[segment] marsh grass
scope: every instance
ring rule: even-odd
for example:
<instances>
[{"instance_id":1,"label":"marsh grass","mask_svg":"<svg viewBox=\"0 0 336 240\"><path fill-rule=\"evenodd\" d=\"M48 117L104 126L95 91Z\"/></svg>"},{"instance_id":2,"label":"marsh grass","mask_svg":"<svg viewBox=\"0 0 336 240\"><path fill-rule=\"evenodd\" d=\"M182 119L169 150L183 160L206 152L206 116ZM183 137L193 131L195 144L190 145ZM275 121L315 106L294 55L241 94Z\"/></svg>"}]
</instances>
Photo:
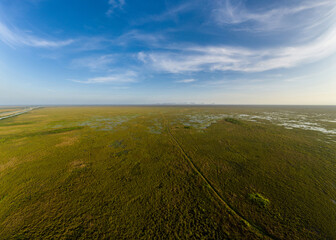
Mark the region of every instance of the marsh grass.
<instances>
[{"instance_id":1,"label":"marsh grass","mask_svg":"<svg viewBox=\"0 0 336 240\"><path fill-rule=\"evenodd\" d=\"M226 107L61 107L37 109L16 117L0 121L0 239L201 239L259 239L263 237L255 229L280 239L335 239L336 207L332 199L336 199L336 144L333 137L323 133L301 129L286 129L270 122L254 122L235 117L242 114L250 115L258 113L281 111L268 107ZM289 114L306 115L322 114L323 119L331 119L336 109L291 109ZM180 144L182 149L208 181L208 184L194 171L168 133L167 127ZM128 119L120 124L113 126L113 130L103 131L112 119ZM229 211L214 195L212 188L234 209ZM189 128L183 128L190 118L196 121ZM206 128L199 129L201 119L206 119ZM229 118L237 119L240 123L225 121ZM160 129L160 134L150 133L151 126L154 131ZM96 127L86 124L92 120Z\"/></svg>"}]
</instances>

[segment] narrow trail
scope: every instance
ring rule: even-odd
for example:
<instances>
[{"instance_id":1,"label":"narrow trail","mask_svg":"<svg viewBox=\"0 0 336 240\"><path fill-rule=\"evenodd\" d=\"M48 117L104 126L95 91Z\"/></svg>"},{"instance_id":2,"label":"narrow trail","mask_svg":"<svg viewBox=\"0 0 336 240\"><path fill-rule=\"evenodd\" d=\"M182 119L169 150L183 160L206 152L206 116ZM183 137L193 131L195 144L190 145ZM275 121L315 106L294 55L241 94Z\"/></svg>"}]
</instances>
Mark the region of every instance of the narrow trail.
<instances>
[{"instance_id":1,"label":"narrow trail","mask_svg":"<svg viewBox=\"0 0 336 240\"><path fill-rule=\"evenodd\" d=\"M28 108L30 109L25 109L21 111L17 111L13 112L13 114L6 115L2 117L0 115L0 120L7 119L13 117L18 116L25 113L29 112L35 109L38 109L36 108Z\"/></svg>"},{"instance_id":2,"label":"narrow trail","mask_svg":"<svg viewBox=\"0 0 336 240\"><path fill-rule=\"evenodd\" d=\"M209 189L213 194L225 207L233 216L235 216L243 222L244 222L246 226L251 228L259 237L266 237L272 239L279 239L266 232L258 226L250 222L243 216L238 212L226 201L224 199L206 177L197 167L192 160L187 154L181 145L175 137L171 132L170 130L169 123L166 119L162 113L162 115L164 121L164 125L166 125L167 131L170 136L173 143L175 145L178 147L184 158L189 164L193 170L209 187Z\"/></svg>"}]
</instances>

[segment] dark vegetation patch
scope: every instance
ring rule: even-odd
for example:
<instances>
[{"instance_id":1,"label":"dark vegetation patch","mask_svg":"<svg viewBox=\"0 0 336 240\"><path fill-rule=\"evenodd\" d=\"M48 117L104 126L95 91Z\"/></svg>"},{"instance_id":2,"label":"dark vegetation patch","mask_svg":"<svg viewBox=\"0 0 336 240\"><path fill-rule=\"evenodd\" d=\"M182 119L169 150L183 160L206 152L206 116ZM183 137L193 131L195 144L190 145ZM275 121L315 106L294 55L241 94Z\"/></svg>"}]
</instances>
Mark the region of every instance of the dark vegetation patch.
<instances>
[{"instance_id":1,"label":"dark vegetation patch","mask_svg":"<svg viewBox=\"0 0 336 240\"><path fill-rule=\"evenodd\" d=\"M234 118L225 118L225 121L233 124L242 124L242 122Z\"/></svg>"},{"instance_id":2,"label":"dark vegetation patch","mask_svg":"<svg viewBox=\"0 0 336 240\"><path fill-rule=\"evenodd\" d=\"M80 126L76 126L74 127L70 127L55 129L44 131L27 133L25 134L20 134L10 135L2 137L0 137L0 142L4 142L10 140L22 138L29 137L43 136L55 134L68 132L76 130L79 130L85 127Z\"/></svg>"},{"instance_id":3,"label":"dark vegetation patch","mask_svg":"<svg viewBox=\"0 0 336 240\"><path fill-rule=\"evenodd\" d=\"M119 158L128 154L129 152L130 151L126 149L115 153L114 156L118 158Z\"/></svg>"},{"instance_id":4,"label":"dark vegetation patch","mask_svg":"<svg viewBox=\"0 0 336 240\"><path fill-rule=\"evenodd\" d=\"M6 195L2 195L1 197L0 195L0 203L4 198L5 200Z\"/></svg>"},{"instance_id":5,"label":"dark vegetation patch","mask_svg":"<svg viewBox=\"0 0 336 240\"><path fill-rule=\"evenodd\" d=\"M132 168L131 171L132 175L137 175L141 174L141 167L140 163L136 163Z\"/></svg>"},{"instance_id":6,"label":"dark vegetation patch","mask_svg":"<svg viewBox=\"0 0 336 240\"><path fill-rule=\"evenodd\" d=\"M115 140L117 141L113 141L115 142L111 144L110 147L119 148L125 148L126 146L127 145L123 144L124 140Z\"/></svg>"},{"instance_id":7,"label":"dark vegetation patch","mask_svg":"<svg viewBox=\"0 0 336 240\"><path fill-rule=\"evenodd\" d=\"M0 127L12 126L16 126L25 125L33 124L36 122L11 122L7 123L3 121L0 121Z\"/></svg>"},{"instance_id":8,"label":"dark vegetation patch","mask_svg":"<svg viewBox=\"0 0 336 240\"><path fill-rule=\"evenodd\" d=\"M41 132L33 133L29 136L35 136L42 135L40 136L46 135L62 133L76 130L79 130L85 127L80 126L76 126L74 127L70 127L55 129Z\"/></svg>"}]
</instances>

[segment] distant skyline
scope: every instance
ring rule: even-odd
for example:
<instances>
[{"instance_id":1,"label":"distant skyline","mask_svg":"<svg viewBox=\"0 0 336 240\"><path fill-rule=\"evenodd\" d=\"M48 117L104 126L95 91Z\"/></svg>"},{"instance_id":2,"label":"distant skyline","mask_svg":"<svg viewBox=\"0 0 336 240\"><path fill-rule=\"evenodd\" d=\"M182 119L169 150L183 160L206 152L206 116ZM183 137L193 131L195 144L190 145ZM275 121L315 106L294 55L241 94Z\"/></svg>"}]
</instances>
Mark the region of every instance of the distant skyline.
<instances>
[{"instance_id":1,"label":"distant skyline","mask_svg":"<svg viewBox=\"0 0 336 240\"><path fill-rule=\"evenodd\" d=\"M83 104L158 104L162 103L181 104L243 104L336 105L336 0L297 0L261 1L243 0L144 1L128 0L0 0L0 105L50 105L64 104L68 105Z\"/></svg>"}]
</instances>

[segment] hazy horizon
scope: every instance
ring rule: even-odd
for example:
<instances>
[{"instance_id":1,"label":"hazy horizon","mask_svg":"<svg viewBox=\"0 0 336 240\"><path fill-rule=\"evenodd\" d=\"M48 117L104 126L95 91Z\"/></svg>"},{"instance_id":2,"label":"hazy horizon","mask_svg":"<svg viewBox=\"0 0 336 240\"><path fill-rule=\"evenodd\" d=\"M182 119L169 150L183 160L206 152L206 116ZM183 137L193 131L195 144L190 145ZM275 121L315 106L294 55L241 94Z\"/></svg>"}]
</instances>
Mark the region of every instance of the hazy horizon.
<instances>
[{"instance_id":1,"label":"hazy horizon","mask_svg":"<svg viewBox=\"0 0 336 240\"><path fill-rule=\"evenodd\" d=\"M218 104L212 103L214 104L190 103L160 103L144 104L138 103L140 104L44 104L30 104L26 105L22 104L4 105L0 105L0 107L4 108L11 107L82 107L80 106L86 107L103 106L110 107L117 106L115 107L122 106L132 106L137 107L135 106L143 107L147 106L149 107L154 106L165 107L174 106L178 107L193 106L199 107L204 106L206 107L211 106L224 106L231 107L229 106L238 107L273 107L336 107L336 105L332 104L328 105L315 104L315 105L304 104L300 105L294 104L243 104Z\"/></svg>"}]
</instances>

